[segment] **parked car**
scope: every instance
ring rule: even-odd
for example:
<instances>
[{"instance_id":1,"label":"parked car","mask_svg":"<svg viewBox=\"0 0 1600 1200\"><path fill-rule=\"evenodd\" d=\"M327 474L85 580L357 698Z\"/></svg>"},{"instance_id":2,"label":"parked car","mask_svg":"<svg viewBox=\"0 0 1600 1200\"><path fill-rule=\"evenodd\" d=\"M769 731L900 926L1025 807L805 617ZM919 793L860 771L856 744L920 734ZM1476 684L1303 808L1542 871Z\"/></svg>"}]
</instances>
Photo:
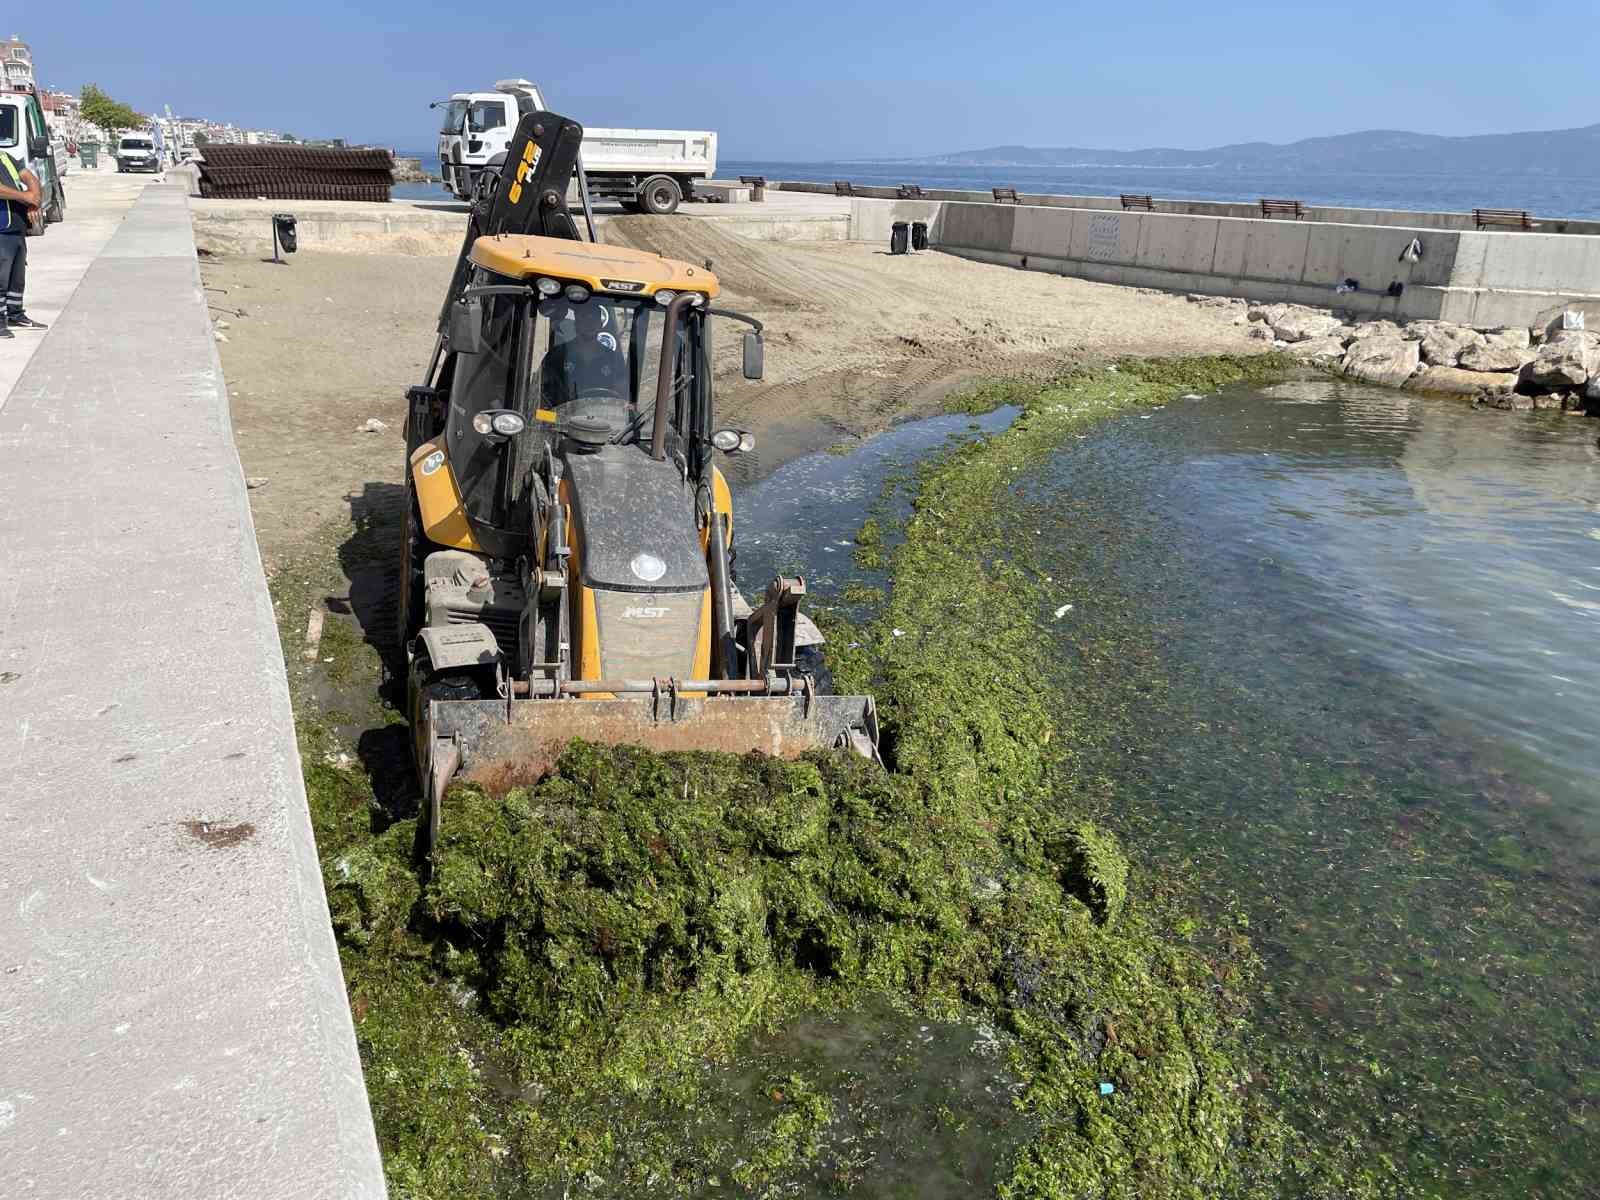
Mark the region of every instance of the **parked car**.
<instances>
[{"instance_id":1,"label":"parked car","mask_svg":"<svg viewBox=\"0 0 1600 1200\"><path fill-rule=\"evenodd\" d=\"M42 196L41 210L46 224L64 220L66 204L63 184L52 149L50 132L37 97L29 92L0 92L0 152L9 153L15 161L25 166L40 180Z\"/></svg>"},{"instance_id":2,"label":"parked car","mask_svg":"<svg viewBox=\"0 0 1600 1200\"><path fill-rule=\"evenodd\" d=\"M117 169L119 173L138 171L156 172L160 170L160 162L152 137L147 134L124 134L119 139L116 152Z\"/></svg>"}]
</instances>

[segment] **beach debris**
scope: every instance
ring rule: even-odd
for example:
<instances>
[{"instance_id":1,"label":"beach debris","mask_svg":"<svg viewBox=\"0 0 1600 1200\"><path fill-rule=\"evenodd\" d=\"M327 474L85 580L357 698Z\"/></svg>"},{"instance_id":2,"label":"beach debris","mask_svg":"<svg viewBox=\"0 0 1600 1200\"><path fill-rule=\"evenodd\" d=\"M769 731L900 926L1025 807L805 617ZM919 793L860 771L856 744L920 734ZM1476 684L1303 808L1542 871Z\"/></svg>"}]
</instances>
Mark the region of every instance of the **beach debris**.
<instances>
[{"instance_id":1,"label":"beach debris","mask_svg":"<svg viewBox=\"0 0 1600 1200\"><path fill-rule=\"evenodd\" d=\"M1108 1097L1114 1094L1116 1090L1114 1084L1108 1081L1103 1081L1099 1083L1099 1094L1103 1097Z\"/></svg>"},{"instance_id":2,"label":"beach debris","mask_svg":"<svg viewBox=\"0 0 1600 1200\"><path fill-rule=\"evenodd\" d=\"M245 481L248 490L255 490L266 486L269 482L269 477L259 476L255 477L247 477Z\"/></svg>"},{"instance_id":3,"label":"beach debris","mask_svg":"<svg viewBox=\"0 0 1600 1200\"><path fill-rule=\"evenodd\" d=\"M893 628L891 631L892 636L897 638L905 636L906 631L899 628Z\"/></svg>"},{"instance_id":4,"label":"beach debris","mask_svg":"<svg viewBox=\"0 0 1600 1200\"><path fill-rule=\"evenodd\" d=\"M387 424L376 418L370 418L355 432L362 433L376 433L384 431L388 428Z\"/></svg>"},{"instance_id":5,"label":"beach debris","mask_svg":"<svg viewBox=\"0 0 1600 1200\"><path fill-rule=\"evenodd\" d=\"M1059 620L1074 609L1074 604L1068 603L1062 605L1055 610L1055 618Z\"/></svg>"},{"instance_id":6,"label":"beach debris","mask_svg":"<svg viewBox=\"0 0 1600 1200\"><path fill-rule=\"evenodd\" d=\"M1181 396L1181 399L1188 401L1196 401L1204 398L1201 394L1195 393L1187 393Z\"/></svg>"}]
</instances>

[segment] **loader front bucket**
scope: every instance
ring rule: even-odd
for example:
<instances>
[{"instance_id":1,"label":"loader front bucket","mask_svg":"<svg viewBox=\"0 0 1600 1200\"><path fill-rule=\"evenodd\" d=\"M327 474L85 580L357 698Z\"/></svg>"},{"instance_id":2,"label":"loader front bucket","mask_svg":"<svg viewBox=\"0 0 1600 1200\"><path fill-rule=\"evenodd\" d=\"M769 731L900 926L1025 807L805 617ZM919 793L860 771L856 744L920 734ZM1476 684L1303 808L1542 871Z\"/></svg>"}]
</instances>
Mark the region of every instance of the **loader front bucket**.
<instances>
[{"instance_id":1,"label":"loader front bucket","mask_svg":"<svg viewBox=\"0 0 1600 1200\"><path fill-rule=\"evenodd\" d=\"M802 695L683 698L664 695L613 699L437 700L430 702L426 719L425 808L419 831L426 851L431 855L444 815L443 796L453 778L479 784L493 794L546 775L573 738L604 745L631 744L657 751L709 750L741 754L755 751L781 758L795 758L810 750L840 747L875 758L878 733L874 701L868 696Z\"/></svg>"}]
</instances>

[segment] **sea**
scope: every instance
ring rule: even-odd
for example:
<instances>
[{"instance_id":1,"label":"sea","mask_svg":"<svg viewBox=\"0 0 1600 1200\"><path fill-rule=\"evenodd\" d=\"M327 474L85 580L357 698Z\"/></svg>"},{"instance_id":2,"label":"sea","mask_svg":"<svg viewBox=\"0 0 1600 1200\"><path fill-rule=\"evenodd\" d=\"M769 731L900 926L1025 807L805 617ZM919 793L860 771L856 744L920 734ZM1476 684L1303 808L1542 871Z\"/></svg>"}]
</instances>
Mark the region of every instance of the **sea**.
<instances>
[{"instance_id":1,"label":"sea","mask_svg":"<svg viewBox=\"0 0 1600 1200\"><path fill-rule=\"evenodd\" d=\"M1014 187L1023 192L1076 195L1150 194L1158 198L1217 201L1253 201L1261 197L1298 199L1306 203L1353 207L1465 212L1475 208L1511 208L1546 217L1600 218L1600 164L1580 164L1568 175L1516 172L1460 174L1282 170L1262 171L1219 168L1148 168L1089 164L1056 166L980 166L942 165L884 160L797 162L724 158L719 162L719 178L761 174L768 179L825 182L845 179L864 186L894 186L907 182L933 188L985 190L995 186ZM439 184L408 184L395 187L395 198L438 199L445 196ZM401 151L421 158L428 170L438 173L437 154Z\"/></svg>"}]
</instances>

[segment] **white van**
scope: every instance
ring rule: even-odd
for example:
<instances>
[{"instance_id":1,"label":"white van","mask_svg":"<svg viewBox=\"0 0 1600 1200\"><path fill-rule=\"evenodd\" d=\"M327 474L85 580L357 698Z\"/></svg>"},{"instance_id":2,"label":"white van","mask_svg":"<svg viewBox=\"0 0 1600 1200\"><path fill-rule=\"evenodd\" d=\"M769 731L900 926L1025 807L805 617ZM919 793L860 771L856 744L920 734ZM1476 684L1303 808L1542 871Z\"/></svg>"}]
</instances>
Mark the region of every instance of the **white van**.
<instances>
[{"instance_id":1,"label":"white van","mask_svg":"<svg viewBox=\"0 0 1600 1200\"><path fill-rule=\"evenodd\" d=\"M115 156L119 173L143 170L153 172L160 170L160 162L152 137L147 133L127 133L119 138Z\"/></svg>"},{"instance_id":2,"label":"white van","mask_svg":"<svg viewBox=\"0 0 1600 1200\"><path fill-rule=\"evenodd\" d=\"M0 152L9 154L15 162L30 169L41 182L43 220L53 224L64 219L66 204L64 190L42 108L35 94L23 92L0 92Z\"/></svg>"}]
</instances>

